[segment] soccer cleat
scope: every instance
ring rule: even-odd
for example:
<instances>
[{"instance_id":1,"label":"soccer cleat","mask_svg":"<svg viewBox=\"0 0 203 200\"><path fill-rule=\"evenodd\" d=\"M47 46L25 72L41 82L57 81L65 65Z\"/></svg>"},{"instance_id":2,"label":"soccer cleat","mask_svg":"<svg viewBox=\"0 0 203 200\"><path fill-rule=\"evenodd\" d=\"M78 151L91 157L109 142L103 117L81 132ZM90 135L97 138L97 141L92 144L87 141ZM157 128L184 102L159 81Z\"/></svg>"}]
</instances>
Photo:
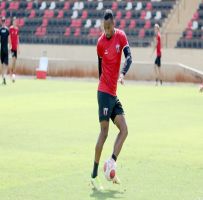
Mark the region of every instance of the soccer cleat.
<instances>
[{"instance_id":1,"label":"soccer cleat","mask_svg":"<svg viewBox=\"0 0 203 200\"><path fill-rule=\"evenodd\" d=\"M102 186L100 181L98 177L94 177L96 178L91 178L91 183L94 189L98 191L102 191L104 189L103 186Z\"/></svg>"},{"instance_id":2,"label":"soccer cleat","mask_svg":"<svg viewBox=\"0 0 203 200\"><path fill-rule=\"evenodd\" d=\"M112 181L113 181L113 184L121 184L121 183L120 179L116 176L115 176Z\"/></svg>"}]
</instances>

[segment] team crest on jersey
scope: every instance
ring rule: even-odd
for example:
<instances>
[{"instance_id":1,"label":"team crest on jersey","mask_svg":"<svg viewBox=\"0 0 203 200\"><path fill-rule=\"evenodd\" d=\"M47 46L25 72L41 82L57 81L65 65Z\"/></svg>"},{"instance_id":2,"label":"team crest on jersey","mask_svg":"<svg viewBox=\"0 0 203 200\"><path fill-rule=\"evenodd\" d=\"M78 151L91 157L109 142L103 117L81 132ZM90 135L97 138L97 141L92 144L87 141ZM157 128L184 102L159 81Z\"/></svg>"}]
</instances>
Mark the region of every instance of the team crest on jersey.
<instances>
[{"instance_id":1,"label":"team crest on jersey","mask_svg":"<svg viewBox=\"0 0 203 200\"><path fill-rule=\"evenodd\" d=\"M116 50L118 54L120 51L120 45L118 44L116 44Z\"/></svg>"},{"instance_id":2,"label":"team crest on jersey","mask_svg":"<svg viewBox=\"0 0 203 200\"><path fill-rule=\"evenodd\" d=\"M108 108L103 108L103 115L106 116L108 115Z\"/></svg>"}]
</instances>

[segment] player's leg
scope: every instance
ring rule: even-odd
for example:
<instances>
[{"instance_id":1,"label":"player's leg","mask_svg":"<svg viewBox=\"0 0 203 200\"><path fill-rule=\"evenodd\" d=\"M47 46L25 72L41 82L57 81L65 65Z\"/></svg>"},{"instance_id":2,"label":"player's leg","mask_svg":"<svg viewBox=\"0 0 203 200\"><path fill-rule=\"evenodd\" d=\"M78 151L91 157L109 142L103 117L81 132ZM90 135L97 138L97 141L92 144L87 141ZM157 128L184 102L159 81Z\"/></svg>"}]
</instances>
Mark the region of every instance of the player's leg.
<instances>
[{"instance_id":1,"label":"player's leg","mask_svg":"<svg viewBox=\"0 0 203 200\"><path fill-rule=\"evenodd\" d=\"M118 127L119 131L119 132L115 141L114 146L112 158L113 157L115 156L117 160L118 155L119 155L122 148L124 142L128 134L128 130L126 122L124 115L120 114L122 115L117 115L115 118L114 122L117 127Z\"/></svg>"},{"instance_id":2,"label":"player's leg","mask_svg":"<svg viewBox=\"0 0 203 200\"><path fill-rule=\"evenodd\" d=\"M2 72L3 84L6 85L6 77L8 65L8 54L7 54L3 52L2 51L1 58L2 68Z\"/></svg>"},{"instance_id":3,"label":"player's leg","mask_svg":"<svg viewBox=\"0 0 203 200\"><path fill-rule=\"evenodd\" d=\"M95 178L98 174L98 167L102 151L103 147L104 144L108 135L109 123L109 121L105 121L107 120L100 122L100 128L101 128L100 132L95 148L95 154L94 165L93 169L92 178Z\"/></svg>"},{"instance_id":4,"label":"player's leg","mask_svg":"<svg viewBox=\"0 0 203 200\"><path fill-rule=\"evenodd\" d=\"M99 182L98 179L98 168L100 159L104 144L108 135L109 125L109 119L112 111L111 106L111 99L110 95L102 92L98 92L98 98L99 114L100 128L100 132L95 148L94 164L93 169L91 176L92 177L91 181L94 188L98 190L100 190L103 188Z\"/></svg>"},{"instance_id":5,"label":"player's leg","mask_svg":"<svg viewBox=\"0 0 203 200\"><path fill-rule=\"evenodd\" d=\"M154 69L155 75L156 87L158 85L159 77L158 64L158 57L156 57L154 65Z\"/></svg>"},{"instance_id":6,"label":"player's leg","mask_svg":"<svg viewBox=\"0 0 203 200\"><path fill-rule=\"evenodd\" d=\"M157 63L158 75L160 83L162 86L163 77L161 67L161 56L158 56L157 59Z\"/></svg>"},{"instance_id":7,"label":"player's leg","mask_svg":"<svg viewBox=\"0 0 203 200\"><path fill-rule=\"evenodd\" d=\"M94 189L98 190L102 190L103 188L103 187L99 180L98 175L98 168L101 155L103 148L103 146L105 142L108 135L109 123L109 121L103 121L99 123L101 128L99 136L95 147L95 151L94 164L92 173L91 177L92 176L91 182L94 188Z\"/></svg>"},{"instance_id":8,"label":"player's leg","mask_svg":"<svg viewBox=\"0 0 203 200\"><path fill-rule=\"evenodd\" d=\"M15 82L15 71L16 63L17 55L17 51L12 51L12 58L11 71L12 82Z\"/></svg>"}]
</instances>

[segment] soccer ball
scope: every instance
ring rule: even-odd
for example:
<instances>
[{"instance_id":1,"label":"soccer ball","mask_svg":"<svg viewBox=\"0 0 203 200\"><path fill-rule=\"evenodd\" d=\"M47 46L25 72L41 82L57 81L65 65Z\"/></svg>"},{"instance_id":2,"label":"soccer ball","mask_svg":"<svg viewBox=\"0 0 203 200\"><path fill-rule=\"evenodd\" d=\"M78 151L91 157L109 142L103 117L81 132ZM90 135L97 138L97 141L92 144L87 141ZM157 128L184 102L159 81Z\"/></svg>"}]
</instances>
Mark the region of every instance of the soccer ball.
<instances>
[{"instance_id":1,"label":"soccer ball","mask_svg":"<svg viewBox=\"0 0 203 200\"><path fill-rule=\"evenodd\" d=\"M104 166L104 173L105 177L108 181L112 181L114 178L116 174L116 163L113 159L109 159L105 161Z\"/></svg>"}]
</instances>

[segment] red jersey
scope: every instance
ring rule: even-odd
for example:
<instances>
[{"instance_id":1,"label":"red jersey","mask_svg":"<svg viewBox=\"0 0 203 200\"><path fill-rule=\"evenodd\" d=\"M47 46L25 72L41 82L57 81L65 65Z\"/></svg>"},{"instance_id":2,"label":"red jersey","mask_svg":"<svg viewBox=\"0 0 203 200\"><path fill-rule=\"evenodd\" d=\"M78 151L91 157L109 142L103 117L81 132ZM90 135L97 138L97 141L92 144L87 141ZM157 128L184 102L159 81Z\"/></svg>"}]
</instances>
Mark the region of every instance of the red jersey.
<instances>
[{"instance_id":1,"label":"red jersey","mask_svg":"<svg viewBox=\"0 0 203 200\"><path fill-rule=\"evenodd\" d=\"M102 72L99 83L98 90L102 92L105 92L116 97L117 83L119 76L121 59L122 51L125 46L128 46L128 43L127 38L125 34L122 30L116 29L113 35L109 40L106 36L104 32L98 40L97 47L97 53L100 58L102 58Z\"/></svg>"},{"instance_id":2,"label":"red jersey","mask_svg":"<svg viewBox=\"0 0 203 200\"><path fill-rule=\"evenodd\" d=\"M157 43L156 49L157 51L157 56L161 56L161 37L159 32L156 37Z\"/></svg>"},{"instance_id":3,"label":"red jersey","mask_svg":"<svg viewBox=\"0 0 203 200\"><path fill-rule=\"evenodd\" d=\"M17 27L11 26L9 30L9 32L11 40L11 49L13 50L17 50L19 39L19 29Z\"/></svg>"}]
</instances>

